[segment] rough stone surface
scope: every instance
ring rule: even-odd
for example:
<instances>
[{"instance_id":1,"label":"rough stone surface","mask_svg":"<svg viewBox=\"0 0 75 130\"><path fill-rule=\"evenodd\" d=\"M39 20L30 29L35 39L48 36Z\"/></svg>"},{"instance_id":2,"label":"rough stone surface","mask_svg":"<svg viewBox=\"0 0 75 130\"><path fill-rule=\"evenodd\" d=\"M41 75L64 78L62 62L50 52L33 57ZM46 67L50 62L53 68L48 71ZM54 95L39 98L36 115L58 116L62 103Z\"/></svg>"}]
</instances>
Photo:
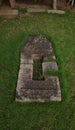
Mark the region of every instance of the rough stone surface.
<instances>
[{"instance_id":1,"label":"rough stone surface","mask_svg":"<svg viewBox=\"0 0 75 130\"><path fill-rule=\"evenodd\" d=\"M51 57L51 60L54 56L55 57L51 42L50 42L45 38L41 36L33 36L29 37L29 38L26 44L22 47L21 52L21 58L24 59L32 59L32 55L35 54L43 55L44 59L46 57Z\"/></svg>"},{"instance_id":2,"label":"rough stone surface","mask_svg":"<svg viewBox=\"0 0 75 130\"><path fill-rule=\"evenodd\" d=\"M23 86L25 81L27 81L32 80L33 76L33 65L29 64L21 64L20 67L18 78L18 80L17 84L18 88L22 87Z\"/></svg>"},{"instance_id":3,"label":"rough stone surface","mask_svg":"<svg viewBox=\"0 0 75 130\"><path fill-rule=\"evenodd\" d=\"M48 13L51 13L56 14L54 13L59 14L65 14L65 11L61 10L47 10Z\"/></svg>"},{"instance_id":4,"label":"rough stone surface","mask_svg":"<svg viewBox=\"0 0 75 130\"><path fill-rule=\"evenodd\" d=\"M31 13L35 13L33 12L38 13L36 12L40 13L38 12L44 12L56 14L65 14L65 11L61 10L57 10L56 7L52 7L55 9L31 9L31 8L26 10L28 11L26 12Z\"/></svg>"},{"instance_id":5,"label":"rough stone surface","mask_svg":"<svg viewBox=\"0 0 75 130\"><path fill-rule=\"evenodd\" d=\"M57 63L54 61L50 61L52 62L43 62L42 64L42 68L44 74L46 71L57 71L58 69Z\"/></svg>"},{"instance_id":6,"label":"rough stone surface","mask_svg":"<svg viewBox=\"0 0 75 130\"><path fill-rule=\"evenodd\" d=\"M40 9L31 8L27 9L28 14L29 13L38 12L46 12L46 9Z\"/></svg>"},{"instance_id":7,"label":"rough stone surface","mask_svg":"<svg viewBox=\"0 0 75 130\"><path fill-rule=\"evenodd\" d=\"M18 16L18 10L14 9L7 9L5 10L0 10L0 16L3 17L7 17L8 18L9 17L10 18Z\"/></svg>"},{"instance_id":8,"label":"rough stone surface","mask_svg":"<svg viewBox=\"0 0 75 130\"><path fill-rule=\"evenodd\" d=\"M22 47L21 52L20 62L21 62L19 71L17 83L16 94L15 101L22 102L30 102L34 101L38 102L53 101L61 101L61 94L59 78L56 76L50 76L46 78L43 80L33 80L33 67L34 59L37 58L44 58L48 56L49 57L52 59L54 57L55 57L52 46L51 42L50 42L45 38L41 36L33 36L35 37L30 37L25 45ZM52 70L53 68L53 70L57 69L58 71L58 67L56 63L57 62L51 61L53 62L46 62L42 63L43 67L42 65L42 70L43 72L48 69Z\"/></svg>"},{"instance_id":9,"label":"rough stone surface","mask_svg":"<svg viewBox=\"0 0 75 130\"><path fill-rule=\"evenodd\" d=\"M58 77L54 76L52 77L48 77L48 79L41 81L36 81L32 80L28 81L28 80L24 82L23 87L22 85L20 89L17 89L16 94L16 101L39 101L39 98L41 102L44 101L42 102L47 101L53 100L51 101L55 100L56 101L61 101L61 94L59 81Z\"/></svg>"}]
</instances>

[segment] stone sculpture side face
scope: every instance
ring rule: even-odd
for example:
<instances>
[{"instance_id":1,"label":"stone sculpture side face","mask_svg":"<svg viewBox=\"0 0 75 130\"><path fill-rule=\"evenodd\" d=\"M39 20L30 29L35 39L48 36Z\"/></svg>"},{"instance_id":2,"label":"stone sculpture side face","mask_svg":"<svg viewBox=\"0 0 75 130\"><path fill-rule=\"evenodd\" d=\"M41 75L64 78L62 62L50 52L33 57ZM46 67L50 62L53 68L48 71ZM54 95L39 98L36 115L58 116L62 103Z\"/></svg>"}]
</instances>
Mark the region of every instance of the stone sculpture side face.
<instances>
[{"instance_id":1,"label":"stone sculpture side face","mask_svg":"<svg viewBox=\"0 0 75 130\"><path fill-rule=\"evenodd\" d=\"M15 100L17 101L24 102L30 101L28 102L35 101L39 102L38 101L42 102L49 101L61 101L61 93L59 80L58 76L51 76L45 77L44 73L46 72L44 71L57 71L58 69L58 67L56 61L54 61L55 59L55 57L51 42L50 42L45 38L41 36L32 36L31 38L30 36L26 44L26 45L23 46L21 50L21 54L20 61L21 61L20 66L18 77L17 84L16 92L16 96ZM33 80L34 68L33 69L34 60L41 60L42 72L42 76L44 76L44 79L42 80L37 79ZM44 61L45 58L47 60L49 58L53 61ZM37 69L38 65L36 68ZM40 71L39 69L38 71Z\"/></svg>"}]
</instances>

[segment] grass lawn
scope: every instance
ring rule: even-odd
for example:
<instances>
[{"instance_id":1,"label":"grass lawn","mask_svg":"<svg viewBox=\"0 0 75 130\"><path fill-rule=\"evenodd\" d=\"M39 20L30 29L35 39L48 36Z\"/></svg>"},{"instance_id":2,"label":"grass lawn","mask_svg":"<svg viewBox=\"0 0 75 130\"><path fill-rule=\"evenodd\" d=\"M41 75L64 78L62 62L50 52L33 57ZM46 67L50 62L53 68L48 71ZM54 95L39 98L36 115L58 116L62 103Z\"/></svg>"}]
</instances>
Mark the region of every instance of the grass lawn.
<instances>
[{"instance_id":1,"label":"grass lawn","mask_svg":"<svg viewBox=\"0 0 75 130\"><path fill-rule=\"evenodd\" d=\"M69 13L64 14L66 15L48 14L37 13L32 15L29 17L4 20L6 19L0 19L0 130L75 130L75 14ZM52 42L57 59L57 62L59 66L60 70L59 75L61 84L62 96L62 102L57 102L37 103L15 103L14 99L18 73L20 61L20 51L21 47L26 41L29 35L38 35L41 34L46 37Z\"/></svg>"}]
</instances>

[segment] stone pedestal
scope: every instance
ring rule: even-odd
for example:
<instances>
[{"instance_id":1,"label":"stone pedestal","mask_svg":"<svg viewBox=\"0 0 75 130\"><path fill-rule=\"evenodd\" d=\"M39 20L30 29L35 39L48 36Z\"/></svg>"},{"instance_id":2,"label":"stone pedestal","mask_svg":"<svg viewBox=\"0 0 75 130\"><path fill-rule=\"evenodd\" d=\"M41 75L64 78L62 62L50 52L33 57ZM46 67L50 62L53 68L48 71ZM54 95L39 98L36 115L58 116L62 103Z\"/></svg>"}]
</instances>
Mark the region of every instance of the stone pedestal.
<instances>
[{"instance_id":1,"label":"stone pedestal","mask_svg":"<svg viewBox=\"0 0 75 130\"><path fill-rule=\"evenodd\" d=\"M15 0L9 0L11 7L14 8L15 6Z\"/></svg>"}]
</instances>

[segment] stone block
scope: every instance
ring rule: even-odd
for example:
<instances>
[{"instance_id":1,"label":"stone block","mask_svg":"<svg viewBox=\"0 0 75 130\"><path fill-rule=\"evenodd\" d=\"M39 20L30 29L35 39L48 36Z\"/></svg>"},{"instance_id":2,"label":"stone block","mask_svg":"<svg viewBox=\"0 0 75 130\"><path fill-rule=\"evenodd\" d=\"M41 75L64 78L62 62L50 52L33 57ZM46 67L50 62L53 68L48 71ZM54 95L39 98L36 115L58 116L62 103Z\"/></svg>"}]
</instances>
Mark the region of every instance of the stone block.
<instances>
[{"instance_id":1,"label":"stone block","mask_svg":"<svg viewBox=\"0 0 75 130\"><path fill-rule=\"evenodd\" d=\"M32 80L33 76L33 66L29 64L21 64L20 67L18 76L17 85L17 90L18 92L20 88L21 89L23 86L24 88L24 82L31 80Z\"/></svg>"},{"instance_id":2,"label":"stone block","mask_svg":"<svg viewBox=\"0 0 75 130\"><path fill-rule=\"evenodd\" d=\"M12 18L18 16L18 10L14 9L13 10L11 9L8 9L4 10L0 10L0 15L1 17Z\"/></svg>"},{"instance_id":3,"label":"stone block","mask_svg":"<svg viewBox=\"0 0 75 130\"><path fill-rule=\"evenodd\" d=\"M20 60L21 64L33 64L33 59L27 59L21 58L21 62Z\"/></svg>"},{"instance_id":4,"label":"stone block","mask_svg":"<svg viewBox=\"0 0 75 130\"><path fill-rule=\"evenodd\" d=\"M34 74L34 72L40 72L43 77L42 71L43 73L48 70L54 71L58 70L58 67L56 61L44 62L42 61L46 59L47 57L46 61L48 58L53 59L53 56L55 60L55 57L53 49L51 42L50 42L45 38L41 36L32 36L31 38L30 36L26 44L22 47L21 51L20 62L20 67L18 77L17 83L16 94L15 101L22 102L37 102L54 101L61 101L61 97L60 82L58 76L51 76L45 77L41 80L38 78L33 78ZM34 70L34 60L37 63L38 59L40 62L40 67L39 64L36 64L35 68ZM36 73L35 77L39 74L37 73ZM38 77L40 77L39 75Z\"/></svg>"},{"instance_id":5,"label":"stone block","mask_svg":"<svg viewBox=\"0 0 75 130\"><path fill-rule=\"evenodd\" d=\"M61 10L47 10L48 13L59 14L65 14L65 11Z\"/></svg>"},{"instance_id":6,"label":"stone block","mask_svg":"<svg viewBox=\"0 0 75 130\"><path fill-rule=\"evenodd\" d=\"M46 12L46 9L36 9L31 8L27 9L28 14L29 13L33 13L38 12L36 13L42 12Z\"/></svg>"},{"instance_id":7,"label":"stone block","mask_svg":"<svg viewBox=\"0 0 75 130\"><path fill-rule=\"evenodd\" d=\"M42 64L42 68L44 74L46 71L57 71L58 69L57 63L54 61L50 62L43 62Z\"/></svg>"},{"instance_id":8,"label":"stone block","mask_svg":"<svg viewBox=\"0 0 75 130\"><path fill-rule=\"evenodd\" d=\"M57 76L52 76L48 77L48 79L42 81L38 81L32 80L30 81L26 81L22 84L24 85L19 88L21 89L17 88L16 93L16 99L14 100L21 102L30 102L34 101L38 102L53 101L61 101L61 93L59 79Z\"/></svg>"}]
</instances>

